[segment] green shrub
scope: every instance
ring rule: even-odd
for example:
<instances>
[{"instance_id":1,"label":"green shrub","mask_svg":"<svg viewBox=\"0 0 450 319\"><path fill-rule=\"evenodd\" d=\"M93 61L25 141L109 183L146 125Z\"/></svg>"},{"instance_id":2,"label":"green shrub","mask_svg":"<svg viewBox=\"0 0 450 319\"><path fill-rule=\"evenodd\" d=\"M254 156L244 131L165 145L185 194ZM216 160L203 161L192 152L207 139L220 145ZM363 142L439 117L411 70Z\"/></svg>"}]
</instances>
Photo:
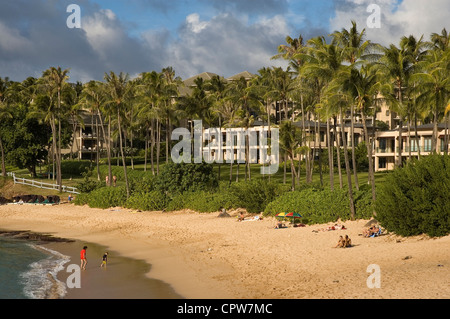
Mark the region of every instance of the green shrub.
<instances>
[{"instance_id":1,"label":"green shrub","mask_svg":"<svg viewBox=\"0 0 450 319\"><path fill-rule=\"evenodd\" d=\"M302 215L304 223L312 224L332 222L336 221L340 218L342 220L347 220L351 219L348 196L348 191L345 189L336 189L333 191L327 188L323 189L307 188L302 190L285 193L267 205L264 214L274 216L281 212L296 212ZM371 205L367 205L368 191L360 190L361 194L357 193L355 197L361 200L360 206L356 201L357 213L356 218L366 218L370 217L372 212Z\"/></svg>"},{"instance_id":2,"label":"green shrub","mask_svg":"<svg viewBox=\"0 0 450 319\"><path fill-rule=\"evenodd\" d=\"M125 187L103 187L90 192L87 196L87 201L85 198L84 200L90 207L95 208L102 208L104 209L112 207L123 206L125 205L127 199ZM77 204L77 198L76 201Z\"/></svg>"},{"instance_id":3,"label":"green shrub","mask_svg":"<svg viewBox=\"0 0 450 319\"><path fill-rule=\"evenodd\" d=\"M136 194L143 193L149 193L155 190L155 179L156 179L151 173L147 173L143 172L146 174L136 175L138 176L132 176L129 180L130 190L131 194L138 193Z\"/></svg>"},{"instance_id":4,"label":"green shrub","mask_svg":"<svg viewBox=\"0 0 450 319\"><path fill-rule=\"evenodd\" d=\"M217 177L213 170L212 165L204 163L184 163L176 164L171 162L168 164L164 165L160 173L155 180L155 189L165 193L170 196L188 191L207 190L211 191L217 189L218 185Z\"/></svg>"},{"instance_id":5,"label":"green shrub","mask_svg":"<svg viewBox=\"0 0 450 319\"><path fill-rule=\"evenodd\" d=\"M290 189L288 185L281 185L276 182L270 182L260 179L255 180L240 182L231 184L228 190L228 200L230 201L229 205L231 205L235 208L245 208L250 213L259 213L264 211L267 205L271 202L278 196Z\"/></svg>"},{"instance_id":6,"label":"green shrub","mask_svg":"<svg viewBox=\"0 0 450 319\"><path fill-rule=\"evenodd\" d=\"M73 203L80 206L87 205L89 200L89 194L87 193L81 193L76 195L74 200Z\"/></svg>"},{"instance_id":7,"label":"green shrub","mask_svg":"<svg viewBox=\"0 0 450 319\"><path fill-rule=\"evenodd\" d=\"M87 168L86 167L86 171L81 174L84 178L83 181L76 184L76 188L82 193L89 193L94 190L102 187L105 186L101 181L95 180L89 180L92 175L92 171Z\"/></svg>"},{"instance_id":8,"label":"green shrub","mask_svg":"<svg viewBox=\"0 0 450 319\"><path fill-rule=\"evenodd\" d=\"M417 160L410 161L404 168L395 169L393 173L386 176L386 182L378 189L376 205L377 218L386 229L403 236L410 236L424 233L430 236L444 236L450 233L450 157L446 155L430 155Z\"/></svg>"},{"instance_id":9,"label":"green shrub","mask_svg":"<svg viewBox=\"0 0 450 319\"><path fill-rule=\"evenodd\" d=\"M125 207L133 209L137 209L147 211L157 211L165 209L167 205L167 199L165 195L158 191L153 191L146 193L136 193L128 198L126 202Z\"/></svg>"}]
</instances>

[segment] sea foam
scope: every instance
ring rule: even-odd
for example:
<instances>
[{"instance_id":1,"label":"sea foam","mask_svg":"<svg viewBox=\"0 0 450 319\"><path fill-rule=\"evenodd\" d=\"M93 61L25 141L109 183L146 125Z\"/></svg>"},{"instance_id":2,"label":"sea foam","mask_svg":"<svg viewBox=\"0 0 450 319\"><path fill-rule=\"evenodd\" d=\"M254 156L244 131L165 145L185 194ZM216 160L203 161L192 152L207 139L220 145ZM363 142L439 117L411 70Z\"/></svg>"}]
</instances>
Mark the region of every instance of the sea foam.
<instances>
[{"instance_id":1,"label":"sea foam","mask_svg":"<svg viewBox=\"0 0 450 319\"><path fill-rule=\"evenodd\" d=\"M29 270L21 274L24 286L24 293L28 298L35 299L59 299L64 297L67 292L65 283L64 283L57 279L57 273L64 269L65 264L70 261L70 257L62 254L58 252L39 245L28 244L33 248L44 252L49 255L47 258L32 263Z\"/></svg>"}]
</instances>

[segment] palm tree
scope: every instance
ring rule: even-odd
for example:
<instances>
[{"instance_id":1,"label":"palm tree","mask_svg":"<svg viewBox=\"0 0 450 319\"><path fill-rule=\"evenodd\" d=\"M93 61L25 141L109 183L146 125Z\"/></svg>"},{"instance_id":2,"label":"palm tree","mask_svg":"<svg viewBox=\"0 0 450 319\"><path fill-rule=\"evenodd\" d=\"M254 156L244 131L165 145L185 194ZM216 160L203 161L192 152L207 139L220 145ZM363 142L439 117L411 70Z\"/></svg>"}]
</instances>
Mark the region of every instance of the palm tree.
<instances>
[{"instance_id":1,"label":"palm tree","mask_svg":"<svg viewBox=\"0 0 450 319\"><path fill-rule=\"evenodd\" d=\"M214 75L207 85L208 94L211 98L211 110L213 114L217 115L218 120L219 134L222 134L223 117L222 113L225 103L225 98L227 83L221 76ZM222 150L222 145L220 145L219 150L221 153L219 158L218 169L218 180L220 180L221 172L221 166L223 154ZM218 140L221 141L221 139Z\"/></svg>"},{"instance_id":2,"label":"palm tree","mask_svg":"<svg viewBox=\"0 0 450 319\"><path fill-rule=\"evenodd\" d=\"M138 116L141 120L145 128L145 161L144 170L147 171L148 144L150 139L150 157L152 174L155 175L154 162L154 149L157 135L155 133L155 121L158 121L158 113L156 107L159 103L158 99L159 99L161 93L160 90L162 83L162 74L155 71L147 72L141 74L142 81L140 86L141 90L140 94L141 100L140 108L138 112ZM151 133L149 138L149 132Z\"/></svg>"},{"instance_id":3,"label":"palm tree","mask_svg":"<svg viewBox=\"0 0 450 319\"><path fill-rule=\"evenodd\" d=\"M242 123L248 131L248 128L252 126L256 116L259 114L262 104L254 90L250 87L251 83L243 77L230 83L229 88L230 99L235 106L241 109L241 116ZM249 159L249 138L247 134L246 139L246 169L245 178L247 178L247 172L248 174L248 178L251 179L251 175Z\"/></svg>"},{"instance_id":4,"label":"palm tree","mask_svg":"<svg viewBox=\"0 0 450 319\"><path fill-rule=\"evenodd\" d=\"M106 95L104 89L104 84L98 81L90 81L84 85L81 95L79 105L85 109L89 109L93 120L95 116L96 122L96 129L97 143L96 147L97 155L96 163L98 180L100 180L99 163L99 139L100 135L98 129L99 128L98 121L100 121L100 126L102 130L102 136L104 137L104 141L106 145L108 157L108 164L110 169L111 157L110 141L107 140L103 121L102 110L104 109L104 105L106 101ZM112 185L111 184L112 176L108 176L108 186ZM95 122L92 120L92 125Z\"/></svg>"},{"instance_id":5,"label":"palm tree","mask_svg":"<svg viewBox=\"0 0 450 319\"><path fill-rule=\"evenodd\" d=\"M294 190L295 188L295 182L297 175L295 167L293 162L295 155L301 144L301 140L300 133L296 126L290 121L283 121L280 127L280 146L284 152L288 155L290 159L291 169L291 189Z\"/></svg>"},{"instance_id":6,"label":"palm tree","mask_svg":"<svg viewBox=\"0 0 450 319\"><path fill-rule=\"evenodd\" d=\"M169 159L171 135L171 130L173 123L177 121L177 114L176 105L173 100L178 96L178 87L182 82L180 78L175 76L175 72L172 67L167 67L162 69L163 82L162 89L162 93L160 101L161 103L159 108L161 112L162 116L165 121L166 135L166 163L168 163Z\"/></svg>"},{"instance_id":7,"label":"palm tree","mask_svg":"<svg viewBox=\"0 0 450 319\"><path fill-rule=\"evenodd\" d=\"M416 83L413 81L412 85L408 89L408 98L406 106L407 125L408 133L407 145L409 158L411 161L411 153L412 149L411 144L411 122L414 122L415 138L415 145L418 151L419 159L420 155L419 138L417 128L417 121L423 111L421 105L417 103L414 94L416 90ZM415 72L420 72L417 64L425 58L430 46L429 44L423 41L423 35L417 40L412 34L408 37L405 36L401 38L400 45L401 47L405 48L406 55L408 55L410 60L412 70L411 75Z\"/></svg>"},{"instance_id":8,"label":"palm tree","mask_svg":"<svg viewBox=\"0 0 450 319\"><path fill-rule=\"evenodd\" d=\"M444 51L448 49L450 45L450 33L447 32L446 28L444 28L441 32L441 34L433 33L431 35L431 40L435 48L439 50Z\"/></svg>"},{"instance_id":9,"label":"palm tree","mask_svg":"<svg viewBox=\"0 0 450 319\"><path fill-rule=\"evenodd\" d=\"M5 77L3 80L0 76L0 125L5 119L9 118L13 118L8 107L8 104L6 100L7 91L10 84L9 78ZM4 149L1 134L0 137L0 142L1 162L2 176L5 177L7 176L6 170Z\"/></svg>"},{"instance_id":10,"label":"palm tree","mask_svg":"<svg viewBox=\"0 0 450 319\"><path fill-rule=\"evenodd\" d=\"M390 105L391 111L397 112L399 119L398 146L398 155L396 165L401 168L402 164L402 145L403 140L402 136L403 132L403 122L405 117L407 96L405 96L410 76L413 70L412 67L411 58L405 46L399 48L393 44L388 47L382 47L383 55L377 63L384 77L383 81L391 85L384 87L386 88L382 94Z\"/></svg>"},{"instance_id":11,"label":"palm tree","mask_svg":"<svg viewBox=\"0 0 450 319\"><path fill-rule=\"evenodd\" d=\"M68 77L69 69L63 70L59 67L52 67L45 71L42 78L45 83L44 85L51 102L56 94L56 109L54 109L50 115L50 123L53 131L54 149L54 153L56 160L56 171L57 183L59 186L59 191L62 192L61 153L61 121L64 116L61 106L61 93ZM56 128L56 124L58 124L58 128Z\"/></svg>"},{"instance_id":12,"label":"palm tree","mask_svg":"<svg viewBox=\"0 0 450 319\"><path fill-rule=\"evenodd\" d=\"M330 84L338 70L341 68L342 58L342 49L332 43L328 45L324 37L317 37L308 41L308 47L299 56L303 59L304 63L301 70L304 77L308 78L305 83L309 83L308 87L312 89L310 93L313 97L312 105L316 108L316 106L324 105L327 88ZM312 165L310 165L310 170L307 169L307 174L311 175L312 169ZM334 166L331 162L332 157L330 155L329 160L329 167ZM333 114L326 111L326 116L330 116ZM332 177L330 177L330 185L334 184L334 181L332 184ZM329 118L324 119L328 122ZM341 151L338 147L337 152Z\"/></svg>"},{"instance_id":13,"label":"palm tree","mask_svg":"<svg viewBox=\"0 0 450 319\"><path fill-rule=\"evenodd\" d=\"M119 139L119 147L123 164L125 183L126 184L127 198L130 196L130 190L128 180L127 171L127 167L124 154L123 139L123 132L122 123L125 112L128 106L130 90L129 79L128 74L121 73L118 75L111 71L110 74L105 74L104 78L106 82L106 87L108 94L108 99L106 103L111 105L116 114L117 118L117 122Z\"/></svg>"},{"instance_id":14,"label":"palm tree","mask_svg":"<svg viewBox=\"0 0 450 319\"><path fill-rule=\"evenodd\" d=\"M363 125L365 141L368 155L369 167L369 172L368 177L372 192L372 202L375 203L376 198L373 161L372 154L372 143L371 143L367 126L367 116L372 115L375 111L373 107L375 104L381 85L379 81L379 75L373 64L363 65L360 69L350 68L345 69L343 72L348 73L342 76L343 80L343 89L348 92L350 99L356 101L356 109L361 114Z\"/></svg>"},{"instance_id":15,"label":"palm tree","mask_svg":"<svg viewBox=\"0 0 450 319\"><path fill-rule=\"evenodd\" d=\"M352 27L348 30L344 28L340 31L336 31L332 34L333 38L333 42L337 44L342 49L343 61L349 63L350 68L359 68L359 65L368 59L373 59L378 56L369 52L370 48L375 47L369 40L365 40L365 28L360 32L358 32L357 26L355 21L351 21ZM354 129L354 103L351 103L350 108L350 116L351 126L350 130L352 155L352 162L355 184L356 189L359 190L359 185L356 164Z\"/></svg>"},{"instance_id":16,"label":"palm tree","mask_svg":"<svg viewBox=\"0 0 450 319\"><path fill-rule=\"evenodd\" d=\"M421 93L418 95L417 100L422 100L430 106L430 111L433 117L433 127L432 150L438 153L440 153L438 139L438 124L446 109L448 98L450 95L450 79L448 65L448 53L447 57L441 52L437 50L431 50L426 57L424 61L419 62L420 68L426 72L416 73L411 77L418 83L418 89Z\"/></svg>"}]
</instances>

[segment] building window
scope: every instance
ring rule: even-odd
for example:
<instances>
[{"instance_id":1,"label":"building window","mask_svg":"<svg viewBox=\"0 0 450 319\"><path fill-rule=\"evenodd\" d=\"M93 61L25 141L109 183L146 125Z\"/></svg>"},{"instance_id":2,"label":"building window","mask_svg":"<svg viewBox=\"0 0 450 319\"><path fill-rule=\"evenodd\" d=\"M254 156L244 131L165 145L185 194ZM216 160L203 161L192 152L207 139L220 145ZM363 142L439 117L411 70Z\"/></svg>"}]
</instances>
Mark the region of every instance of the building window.
<instances>
[{"instance_id":1,"label":"building window","mask_svg":"<svg viewBox=\"0 0 450 319\"><path fill-rule=\"evenodd\" d=\"M432 141L431 137L425 137L424 140L424 151L426 152L430 152L431 150Z\"/></svg>"},{"instance_id":2,"label":"building window","mask_svg":"<svg viewBox=\"0 0 450 319\"><path fill-rule=\"evenodd\" d=\"M379 168L381 169L385 169L386 167L386 158L384 157L380 157L379 160Z\"/></svg>"},{"instance_id":3,"label":"building window","mask_svg":"<svg viewBox=\"0 0 450 319\"><path fill-rule=\"evenodd\" d=\"M389 116L390 115L390 111L388 110L386 110L386 116Z\"/></svg>"},{"instance_id":4,"label":"building window","mask_svg":"<svg viewBox=\"0 0 450 319\"><path fill-rule=\"evenodd\" d=\"M325 132L320 132L320 142L325 142Z\"/></svg>"}]
</instances>

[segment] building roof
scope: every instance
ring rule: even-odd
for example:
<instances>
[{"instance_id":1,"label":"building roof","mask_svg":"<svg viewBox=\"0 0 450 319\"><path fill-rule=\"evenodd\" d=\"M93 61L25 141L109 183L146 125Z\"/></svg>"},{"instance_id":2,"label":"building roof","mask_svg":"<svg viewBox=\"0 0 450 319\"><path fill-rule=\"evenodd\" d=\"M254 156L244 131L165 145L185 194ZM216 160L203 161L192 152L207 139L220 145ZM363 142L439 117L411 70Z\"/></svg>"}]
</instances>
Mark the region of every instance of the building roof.
<instances>
[{"instance_id":1,"label":"building roof","mask_svg":"<svg viewBox=\"0 0 450 319\"><path fill-rule=\"evenodd\" d=\"M247 80L248 80L254 77L255 75L247 71L244 71L227 78L227 81L231 81L238 80L242 77L243 77Z\"/></svg>"},{"instance_id":2,"label":"building roof","mask_svg":"<svg viewBox=\"0 0 450 319\"><path fill-rule=\"evenodd\" d=\"M183 81L183 83L185 85L178 87L180 96L185 96L191 93L192 87L196 87L195 81L197 78L201 78L206 81L211 79L216 76L218 76L217 74L209 72L205 72L198 74L187 79Z\"/></svg>"}]
</instances>

